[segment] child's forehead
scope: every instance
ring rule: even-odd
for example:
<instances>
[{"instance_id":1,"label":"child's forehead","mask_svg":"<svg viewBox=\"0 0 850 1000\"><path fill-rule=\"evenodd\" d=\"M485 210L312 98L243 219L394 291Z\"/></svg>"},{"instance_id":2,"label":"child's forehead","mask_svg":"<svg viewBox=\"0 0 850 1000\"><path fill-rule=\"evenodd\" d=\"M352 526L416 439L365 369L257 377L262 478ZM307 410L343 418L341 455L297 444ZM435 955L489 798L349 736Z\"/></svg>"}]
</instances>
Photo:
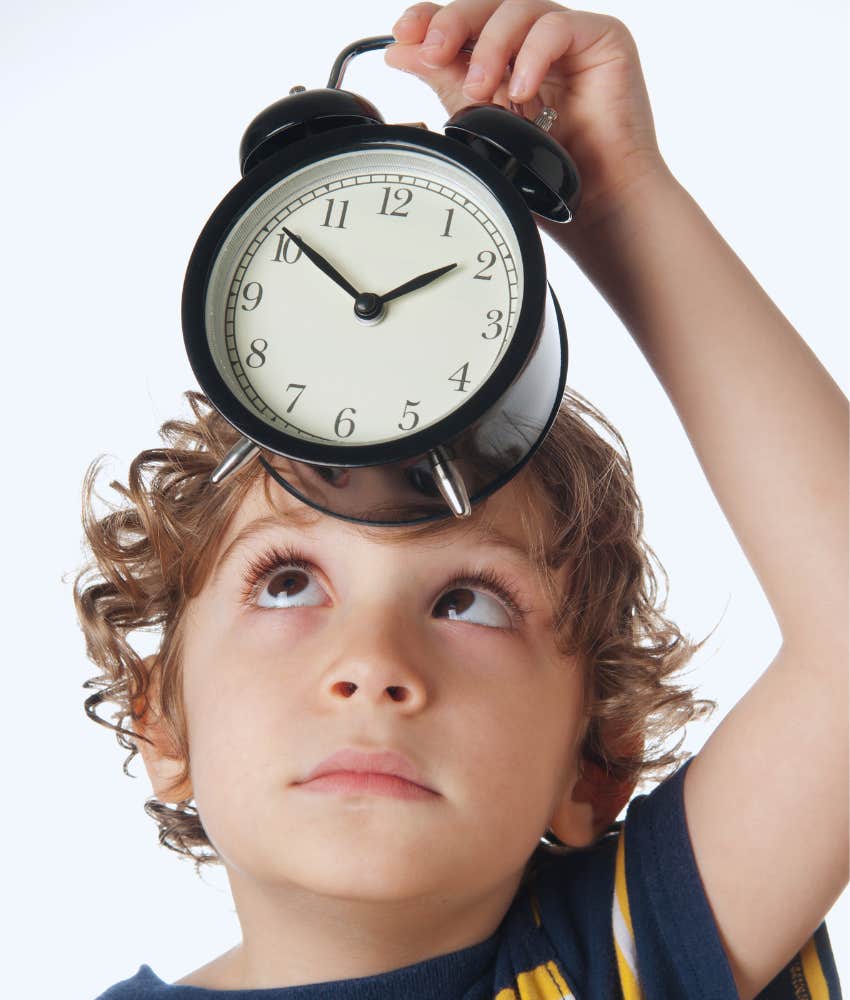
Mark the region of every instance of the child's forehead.
<instances>
[{"instance_id":1,"label":"child's forehead","mask_svg":"<svg viewBox=\"0 0 850 1000\"><path fill-rule=\"evenodd\" d=\"M527 551L530 544L526 522L518 513L519 492L512 482L473 508L472 514L466 519L448 518L419 525L375 526L352 522L325 514L300 501L266 476L258 476L244 497L233 517L227 535L232 536L241 531L250 523L260 520L269 525L276 522L297 529L305 535L319 537L326 535L356 537L377 543L408 542L424 546L453 544L463 540L474 542L515 545Z\"/></svg>"},{"instance_id":2,"label":"child's forehead","mask_svg":"<svg viewBox=\"0 0 850 1000\"><path fill-rule=\"evenodd\" d=\"M450 518L414 525L380 526L351 522L322 513L292 496L266 473L255 478L233 515L218 550L224 552L245 534L270 531L279 526L318 541L326 540L335 545L358 540L360 544L389 545L408 551L449 548L453 546L500 547L507 554L533 565L540 559L542 538L536 513L529 509L527 492L512 481L475 506L470 517L464 519Z\"/></svg>"}]
</instances>

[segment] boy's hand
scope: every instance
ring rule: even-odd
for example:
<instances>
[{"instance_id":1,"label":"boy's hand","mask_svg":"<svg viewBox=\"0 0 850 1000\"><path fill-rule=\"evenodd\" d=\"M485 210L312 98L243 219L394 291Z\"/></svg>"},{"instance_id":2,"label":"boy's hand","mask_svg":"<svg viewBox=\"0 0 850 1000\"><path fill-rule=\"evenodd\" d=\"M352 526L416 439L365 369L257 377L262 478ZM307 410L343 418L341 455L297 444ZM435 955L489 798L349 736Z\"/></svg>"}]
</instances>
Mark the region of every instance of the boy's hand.
<instances>
[{"instance_id":1,"label":"boy's hand","mask_svg":"<svg viewBox=\"0 0 850 1000\"><path fill-rule=\"evenodd\" d=\"M392 30L397 43L385 49L386 64L418 75L433 88L450 114L473 103L516 104L532 120L545 104L559 113L550 133L574 158L582 178L582 199L575 219L582 225L606 216L618 198L649 171L667 171L657 143L650 104L635 42L625 24L612 16L567 9L547 0L454 0L443 7L431 2L417 3L404 12ZM470 56L458 50L474 41L474 50ZM429 44L434 32L438 44ZM472 81L479 70L482 79Z\"/></svg>"}]
</instances>

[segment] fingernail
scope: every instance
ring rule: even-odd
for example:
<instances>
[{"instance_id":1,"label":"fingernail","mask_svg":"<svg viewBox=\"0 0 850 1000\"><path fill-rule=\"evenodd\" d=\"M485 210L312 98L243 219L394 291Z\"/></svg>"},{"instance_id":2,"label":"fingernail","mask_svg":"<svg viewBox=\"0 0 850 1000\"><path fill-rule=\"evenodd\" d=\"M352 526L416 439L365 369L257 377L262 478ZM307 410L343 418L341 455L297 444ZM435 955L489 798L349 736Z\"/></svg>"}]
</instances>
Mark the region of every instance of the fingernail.
<instances>
[{"instance_id":1,"label":"fingernail","mask_svg":"<svg viewBox=\"0 0 850 1000\"><path fill-rule=\"evenodd\" d=\"M423 48L431 48L441 46L445 40L445 37L443 33L437 29L432 28L427 33L422 45Z\"/></svg>"},{"instance_id":2,"label":"fingernail","mask_svg":"<svg viewBox=\"0 0 850 1000\"><path fill-rule=\"evenodd\" d=\"M406 27L413 24L417 19L416 13L406 12L396 21L393 27L395 29L402 27Z\"/></svg>"},{"instance_id":3,"label":"fingernail","mask_svg":"<svg viewBox=\"0 0 850 1000\"><path fill-rule=\"evenodd\" d=\"M419 56L421 62L426 66L432 69L440 68L440 64L439 60L441 55L439 51L440 47L445 40L444 34L440 31L436 29L430 29L426 35L421 46Z\"/></svg>"},{"instance_id":4,"label":"fingernail","mask_svg":"<svg viewBox=\"0 0 850 1000\"><path fill-rule=\"evenodd\" d=\"M527 76L523 73L515 73L512 77L509 86L509 97L516 99L522 96L525 92L527 85Z\"/></svg>"},{"instance_id":5,"label":"fingernail","mask_svg":"<svg viewBox=\"0 0 850 1000\"><path fill-rule=\"evenodd\" d=\"M471 86L476 86L484 80L485 74L481 65L477 64L470 64L467 74L464 81L463 88L464 89Z\"/></svg>"}]
</instances>

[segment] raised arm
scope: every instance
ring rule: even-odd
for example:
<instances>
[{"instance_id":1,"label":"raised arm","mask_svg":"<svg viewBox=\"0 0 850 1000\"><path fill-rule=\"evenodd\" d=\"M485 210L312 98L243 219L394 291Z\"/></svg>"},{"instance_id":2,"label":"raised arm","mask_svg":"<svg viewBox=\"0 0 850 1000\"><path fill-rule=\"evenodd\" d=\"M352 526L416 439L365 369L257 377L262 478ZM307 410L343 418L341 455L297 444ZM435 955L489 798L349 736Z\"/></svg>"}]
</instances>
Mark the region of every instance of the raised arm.
<instances>
[{"instance_id":1,"label":"raised arm","mask_svg":"<svg viewBox=\"0 0 850 1000\"><path fill-rule=\"evenodd\" d=\"M742 998L754 997L805 943L848 882L848 487L848 404L835 382L683 187L665 170L647 175L605 219L585 227L547 227L609 302L641 349L671 399L716 496L758 578L777 618L784 644L774 661L711 735L685 775L685 808L695 856Z\"/></svg>"},{"instance_id":2,"label":"raised arm","mask_svg":"<svg viewBox=\"0 0 850 1000\"><path fill-rule=\"evenodd\" d=\"M646 175L602 221L565 225L543 224L558 244L572 257L613 308L657 375L679 416L720 505L759 580L779 624L786 649L847 651L848 605L848 402L833 379L681 184L664 166ZM833 654L828 676L838 684L847 677L846 657Z\"/></svg>"}]
</instances>

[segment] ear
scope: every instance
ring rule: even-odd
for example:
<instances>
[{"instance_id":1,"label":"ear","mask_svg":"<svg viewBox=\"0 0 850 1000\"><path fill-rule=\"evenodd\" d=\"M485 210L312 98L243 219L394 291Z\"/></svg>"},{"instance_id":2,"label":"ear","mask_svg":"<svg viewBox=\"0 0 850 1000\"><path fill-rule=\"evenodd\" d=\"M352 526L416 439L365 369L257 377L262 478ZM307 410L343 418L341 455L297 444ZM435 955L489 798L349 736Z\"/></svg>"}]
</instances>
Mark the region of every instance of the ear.
<instances>
[{"instance_id":1,"label":"ear","mask_svg":"<svg viewBox=\"0 0 850 1000\"><path fill-rule=\"evenodd\" d=\"M582 758L580 764L580 774L565 786L563 796L548 826L562 842L573 847L585 847L593 843L616 818L630 799L636 786L636 780L616 780L601 766ZM626 749L632 754L643 748L643 740L627 742L624 738L615 736L607 741L609 746L616 746L619 753Z\"/></svg>"},{"instance_id":2,"label":"ear","mask_svg":"<svg viewBox=\"0 0 850 1000\"><path fill-rule=\"evenodd\" d=\"M133 713L142 713L141 718L131 721L136 732L148 739L151 743L141 739L134 741L143 759L155 796L162 802L178 803L193 798L193 792L190 778L181 784L177 784L183 765L183 759L171 740L162 724L160 712L160 695L161 681L159 664L155 656L148 656L142 662L149 675L148 691L133 701Z\"/></svg>"}]
</instances>

